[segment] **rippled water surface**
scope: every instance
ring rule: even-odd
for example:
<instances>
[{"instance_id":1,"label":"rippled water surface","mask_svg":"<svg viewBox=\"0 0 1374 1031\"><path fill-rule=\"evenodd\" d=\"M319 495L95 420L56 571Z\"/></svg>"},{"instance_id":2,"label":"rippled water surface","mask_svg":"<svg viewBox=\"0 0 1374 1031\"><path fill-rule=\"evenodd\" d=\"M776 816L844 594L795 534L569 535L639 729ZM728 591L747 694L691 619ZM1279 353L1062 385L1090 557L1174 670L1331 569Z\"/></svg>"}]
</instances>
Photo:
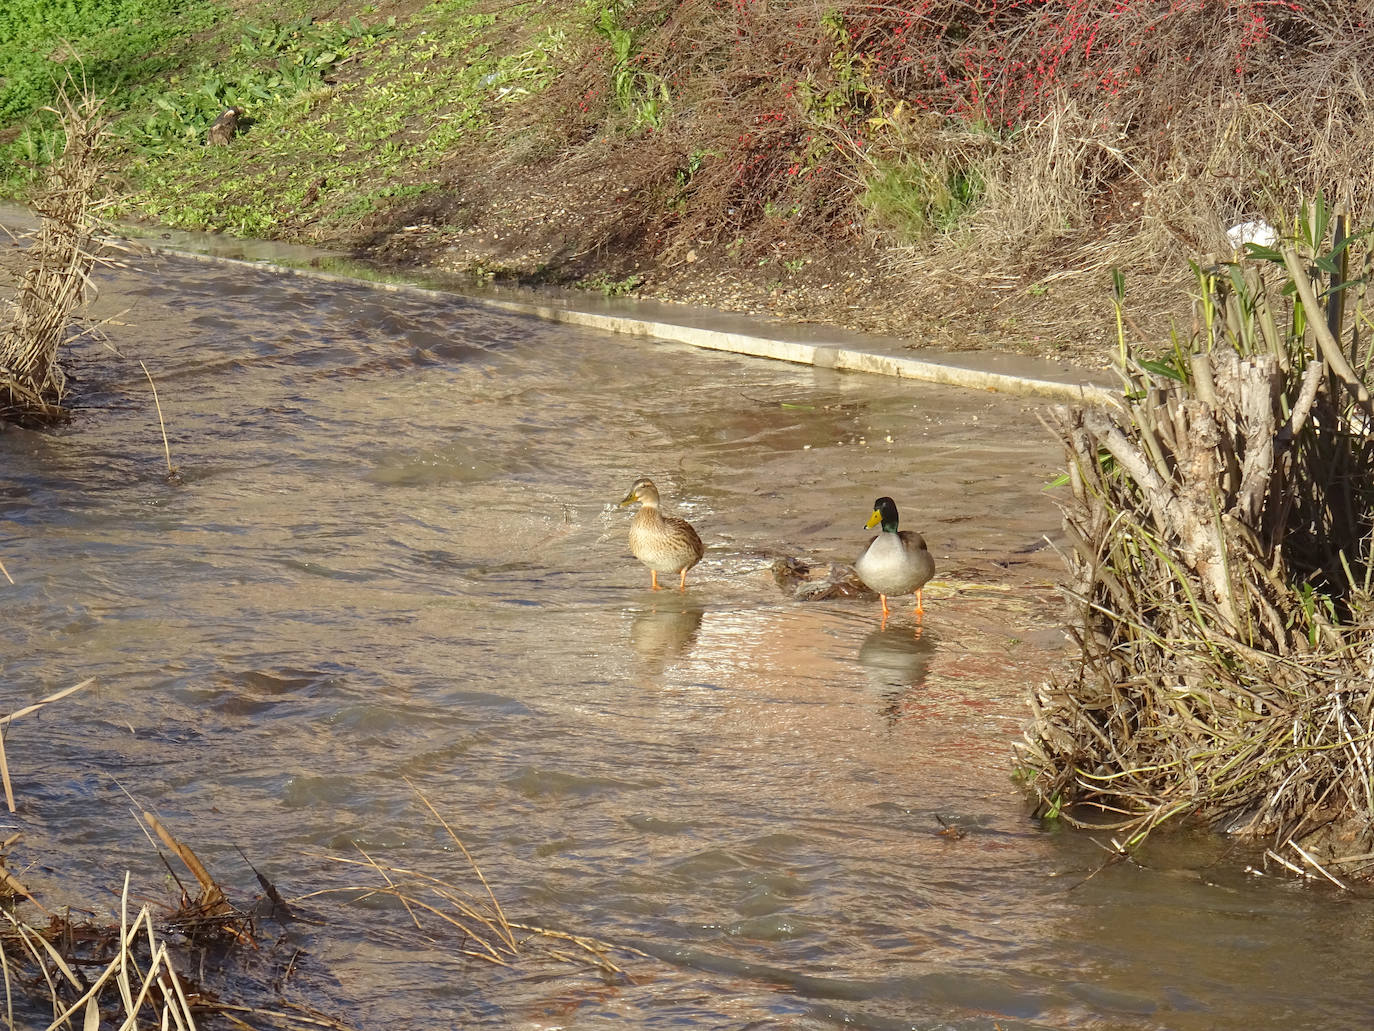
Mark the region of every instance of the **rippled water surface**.
<instances>
[{"instance_id":1,"label":"rippled water surface","mask_svg":"<svg viewBox=\"0 0 1374 1031\"><path fill-rule=\"evenodd\" d=\"M1029 688L1065 662L1052 590L1054 449L1026 401L794 366L554 326L448 299L163 256L103 276L111 346L81 344L72 368L83 410L58 433L1 432L0 556L17 583L3 586L5 711L93 675L98 685L11 729L7 744L27 847L43 890L106 900L129 869L154 897L166 875L130 814L125 790L183 834L241 898L258 891L241 851L289 897L379 878L336 861L361 856L461 883L467 867L407 779L452 823L511 917L615 943L626 978L545 962L497 967L462 957L458 934L432 920L421 935L399 904L318 895L319 923L266 931L263 967L297 958L283 993L365 1028L1269 1028L1366 1026L1374 1016L1368 904L1246 872L1216 841L1160 841L1138 865L1109 865L1090 837L1035 826L1009 774ZM791 601L768 572L776 556L849 562L869 536L862 527L879 493L898 499L906 525L923 529L940 566L919 637L905 606L882 626L876 600ZM669 508L697 524L708 550L684 592L655 592L626 547L629 512L613 507L639 474L655 478ZM156 412L138 358L155 376L179 482L167 483Z\"/></svg>"}]
</instances>

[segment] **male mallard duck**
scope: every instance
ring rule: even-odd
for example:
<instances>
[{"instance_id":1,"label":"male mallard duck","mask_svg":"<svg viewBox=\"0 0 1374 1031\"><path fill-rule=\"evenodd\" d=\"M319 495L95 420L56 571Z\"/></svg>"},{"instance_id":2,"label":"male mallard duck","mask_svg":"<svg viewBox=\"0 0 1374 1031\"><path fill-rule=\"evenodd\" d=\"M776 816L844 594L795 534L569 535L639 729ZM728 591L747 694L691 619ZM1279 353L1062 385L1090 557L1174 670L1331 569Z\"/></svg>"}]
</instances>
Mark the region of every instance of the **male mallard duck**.
<instances>
[{"instance_id":1,"label":"male mallard duck","mask_svg":"<svg viewBox=\"0 0 1374 1031\"><path fill-rule=\"evenodd\" d=\"M935 567L933 559L922 536L914 531L900 531L898 511L892 497L880 497L874 503L874 511L865 525L867 529L881 523L882 531L872 539L854 565L855 572L869 588L879 593L885 618L888 613L887 597L916 593L915 615L923 615L922 588L934 575Z\"/></svg>"},{"instance_id":2,"label":"male mallard duck","mask_svg":"<svg viewBox=\"0 0 1374 1031\"><path fill-rule=\"evenodd\" d=\"M704 552L702 542L693 527L683 519L663 516L659 510L659 493L653 482L646 478L640 478L634 483L629 492L620 503L622 507L638 500L641 505L630 524L629 544L632 554L651 571L652 589L658 590L657 576L659 572L680 574L680 590L685 590L686 571L699 562Z\"/></svg>"}]
</instances>

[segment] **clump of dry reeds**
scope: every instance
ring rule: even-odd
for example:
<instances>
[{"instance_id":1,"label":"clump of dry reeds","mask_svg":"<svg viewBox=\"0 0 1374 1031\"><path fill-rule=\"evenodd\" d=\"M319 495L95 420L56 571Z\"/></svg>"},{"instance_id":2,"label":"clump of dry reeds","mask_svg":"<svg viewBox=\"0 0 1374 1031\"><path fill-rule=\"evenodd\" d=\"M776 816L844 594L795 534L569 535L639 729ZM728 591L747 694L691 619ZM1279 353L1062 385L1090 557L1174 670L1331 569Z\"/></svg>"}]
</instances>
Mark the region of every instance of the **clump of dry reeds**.
<instances>
[{"instance_id":1,"label":"clump of dry reeds","mask_svg":"<svg viewBox=\"0 0 1374 1031\"><path fill-rule=\"evenodd\" d=\"M86 1029L101 1027L102 1013L117 1013L119 1027L153 1026L194 1030L193 992L177 971L171 954L146 905L130 920L128 877L121 895L119 925L107 927L76 923L54 916L46 928L33 926L7 909L0 911L5 922L0 928L0 958L6 989L6 1025L11 1031L25 1024L17 1023L11 989L30 980L45 985L52 1004L51 1027L73 1027L78 1020Z\"/></svg>"},{"instance_id":2,"label":"clump of dry reeds","mask_svg":"<svg viewBox=\"0 0 1374 1031\"><path fill-rule=\"evenodd\" d=\"M117 922L90 917L75 920L68 911L53 913L12 874L0 868L0 893L11 900L21 899L47 917L45 926L31 921L16 904L0 908L0 969L6 989L2 1023L10 1031L30 1025L22 1013L44 997L51 1012L50 1028L82 1026L93 1029L112 1019L116 1027L162 1027L191 1031L207 1016L225 1016L233 1020L253 1014L261 1027L345 1029L345 1025L315 1013L298 1014L288 1005L275 1012L226 1001L196 985L184 972L185 947L234 944L256 947L252 916L229 904L226 894L191 849L175 837L157 816L144 810L140 819L192 874L197 887L181 886L181 899L167 910L156 911L146 903L130 918L130 877L125 875ZM8 854L21 837L17 835L0 845L0 853ZM168 872L180 885L181 879L169 861Z\"/></svg>"},{"instance_id":3,"label":"clump of dry reeds","mask_svg":"<svg viewBox=\"0 0 1374 1031\"><path fill-rule=\"evenodd\" d=\"M1035 692L1025 752L1042 808L1073 823L1121 829L1127 848L1164 821L1189 816L1213 827L1270 840L1270 854L1298 869L1374 871L1374 604L1371 528L1374 524L1374 413L1367 384L1369 315L1364 302L1371 267L1367 238L1349 237L1318 201L1299 221L1298 239L1273 249L1251 247L1249 259L1195 267L1199 294L1194 332L1166 361L1137 361L1122 329L1123 404L1118 410L1056 408L1046 420L1065 448L1071 497L1063 502L1071 631L1082 652L1073 676Z\"/></svg>"},{"instance_id":4,"label":"clump of dry reeds","mask_svg":"<svg viewBox=\"0 0 1374 1031\"><path fill-rule=\"evenodd\" d=\"M96 259L91 251L103 165L99 153L104 130L100 101L87 90L60 89L57 114L67 139L62 156L49 167L43 193L32 203L41 223L27 255L28 269L22 276L16 296L8 302L0 344L0 417L23 423L46 423L66 417L62 404L66 380L58 360L59 348L66 339L74 317L91 294L90 272Z\"/></svg>"}]
</instances>

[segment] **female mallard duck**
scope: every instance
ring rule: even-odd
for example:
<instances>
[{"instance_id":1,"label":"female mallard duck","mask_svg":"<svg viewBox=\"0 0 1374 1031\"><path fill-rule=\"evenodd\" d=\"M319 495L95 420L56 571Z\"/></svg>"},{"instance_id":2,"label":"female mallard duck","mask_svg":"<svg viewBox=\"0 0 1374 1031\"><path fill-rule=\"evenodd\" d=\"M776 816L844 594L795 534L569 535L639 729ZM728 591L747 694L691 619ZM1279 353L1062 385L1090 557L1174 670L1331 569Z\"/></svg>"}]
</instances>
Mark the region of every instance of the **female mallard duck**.
<instances>
[{"instance_id":1,"label":"female mallard duck","mask_svg":"<svg viewBox=\"0 0 1374 1031\"><path fill-rule=\"evenodd\" d=\"M922 536L915 531L900 531L898 511L892 497L880 497L874 503L874 511L865 525L867 529L881 523L882 531L872 539L854 565L855 572L869 588L879 593L885 618L888 613L887 597L916 593L915 615L923 615L922 595L923 587L934 575L935 567L933 559Z\"/></svg>"},{"instance_id":2,"label":"female mallard duck","mask_svg":"<svg viewBox=\"0 0 1374 1031\"><path fill-rule=\"evenodd\" d=\"M629 544L632 554L651 571L652 589L658 590L657 576L659 572L680 574L680 590L685 590L686 571L699 562L704 552L702 542L693 527L683 519L663 516L659 510L660 500L658 490L648 478L639 478L620 503L622 507L638 500L642 506L632 519L629 534Z\"/></svg>"}]
</instances>

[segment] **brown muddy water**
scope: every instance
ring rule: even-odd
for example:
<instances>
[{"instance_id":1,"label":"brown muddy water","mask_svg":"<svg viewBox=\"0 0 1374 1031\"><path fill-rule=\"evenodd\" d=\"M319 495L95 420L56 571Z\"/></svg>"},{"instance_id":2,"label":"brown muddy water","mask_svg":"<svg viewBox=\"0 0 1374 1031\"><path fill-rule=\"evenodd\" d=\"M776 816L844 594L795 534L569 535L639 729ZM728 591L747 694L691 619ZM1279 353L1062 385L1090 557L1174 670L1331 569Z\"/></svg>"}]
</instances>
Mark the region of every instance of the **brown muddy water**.
<instances>
[{"instance_id":1,"label":"brown muddy water","mask_svg":"<svg viewBox=\"0 0 1374 1031\"><path fill-rule=\"evenodd\" d=\"M127 868L141 897L164 898L166 875L130 813L126 790L190 842L239 899L259 891L241 851L289 897L372 879L334 861L363 849L378 861L466 884L466 864L404 778L418 786L461 836L510 917L642 950L617 956L627 978L544 962L498 968L460 956L461 940L434 921L420 934L398 903L327 895L303 904L319 922L264 926L261 952L225 962L265 994L311 1004L360 1028L1270 1028L1367 1026L1374 1018L1373 921L1364 901L1246 870L1247 859L1213 838L1161 838L1134 864L1109 866L1092 836L1034 824L1010 771L1028 689L1066 662L1053 594L1055 511L1044 490L1057 458L1030 402L602 335L490 311L477 304L170 256L140 257L102 278L110 344L80 343L71 365L82 410L58 432L1 432L0 557L18 582L3 586L5 712L90 676L99 685L15 726L6 741L22 811L0 826L24 831L23 873L52 899L109 906ZM791 601L771 581L775 556L851 561L868 536L862 527L879 493L897 498L906 524L923 529L940 566L919 639L904 607L882 628L876 600ZM626 547L629 512L613 506L640 474L656 479L670 508L695 522L709 549L685 592L653 592ZM166 481L156 413L138 359L155 375L180 483Z\"/></svg>"}]
</instances>

